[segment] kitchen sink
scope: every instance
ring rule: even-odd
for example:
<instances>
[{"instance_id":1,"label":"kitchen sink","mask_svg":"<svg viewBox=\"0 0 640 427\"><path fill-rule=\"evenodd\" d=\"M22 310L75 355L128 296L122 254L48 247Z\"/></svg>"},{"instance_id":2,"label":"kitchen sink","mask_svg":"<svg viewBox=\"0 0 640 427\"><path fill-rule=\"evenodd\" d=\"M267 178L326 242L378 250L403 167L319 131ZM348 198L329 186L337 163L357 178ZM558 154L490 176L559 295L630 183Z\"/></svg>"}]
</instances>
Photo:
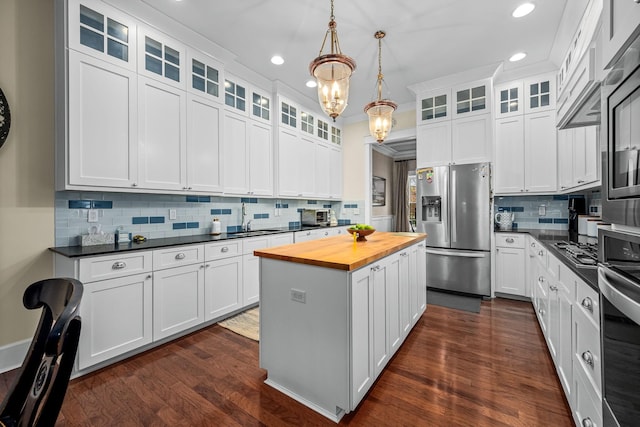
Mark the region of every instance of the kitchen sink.
<instances>
[{"instance_id":1,"label":"kitchen sink","mask_svg":"<svg viewBox=\"0 0 640 427\"><path fill-rule=\"evenodd\" d=\"M261 229L259 230L253 230L230 233L227 233L236 236L243 237L254 236L259 235L270 234L274 232L281 231L280 229Z\"/></svg>"}]
</instances>

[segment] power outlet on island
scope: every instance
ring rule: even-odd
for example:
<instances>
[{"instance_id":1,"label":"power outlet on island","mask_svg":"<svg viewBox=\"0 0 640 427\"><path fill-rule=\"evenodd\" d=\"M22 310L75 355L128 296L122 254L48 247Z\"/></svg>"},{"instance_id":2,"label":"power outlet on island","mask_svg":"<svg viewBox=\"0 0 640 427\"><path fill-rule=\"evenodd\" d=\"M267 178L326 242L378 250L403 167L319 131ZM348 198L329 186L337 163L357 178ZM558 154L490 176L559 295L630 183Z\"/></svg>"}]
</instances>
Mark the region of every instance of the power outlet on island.
<instances>
[{"instance_id":1,"label":"power outlet on island","mask_svg":"<svg viewBox=\"0 0 640 427\"><path fill-rule=\"evenodd\" d=\"M306 302L306 291L299 290L291 288L291 300L297 302L305 304Z\"/></svg>"}]
</instances>

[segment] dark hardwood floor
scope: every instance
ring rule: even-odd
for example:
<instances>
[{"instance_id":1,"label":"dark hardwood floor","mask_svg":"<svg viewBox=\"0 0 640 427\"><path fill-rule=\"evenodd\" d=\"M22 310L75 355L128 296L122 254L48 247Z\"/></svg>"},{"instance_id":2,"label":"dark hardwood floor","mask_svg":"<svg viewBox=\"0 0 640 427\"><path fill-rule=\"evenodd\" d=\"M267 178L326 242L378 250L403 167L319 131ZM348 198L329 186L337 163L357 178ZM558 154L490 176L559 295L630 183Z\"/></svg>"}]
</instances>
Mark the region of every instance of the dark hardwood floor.
<instances>
[{"instance_id":1,"label":"dark hardwood floor","mask_svg":"<svg viewBox=\"0 0 640 427\"><path fill-rule=\"evenodd\" d=\"M339 425L365 426L573 426L572 417L530 303L500 299L482 302L480 315L430 305L401 348L356 410L343 418ZM208 328L71 382L56 426L287 426L330 426L335 424L311 410L264 384L266 372L258 367L258 344L214 324ZM4 396L14 376L14 371L0 375L0 398Z\"/></svg>"}]
</instances>

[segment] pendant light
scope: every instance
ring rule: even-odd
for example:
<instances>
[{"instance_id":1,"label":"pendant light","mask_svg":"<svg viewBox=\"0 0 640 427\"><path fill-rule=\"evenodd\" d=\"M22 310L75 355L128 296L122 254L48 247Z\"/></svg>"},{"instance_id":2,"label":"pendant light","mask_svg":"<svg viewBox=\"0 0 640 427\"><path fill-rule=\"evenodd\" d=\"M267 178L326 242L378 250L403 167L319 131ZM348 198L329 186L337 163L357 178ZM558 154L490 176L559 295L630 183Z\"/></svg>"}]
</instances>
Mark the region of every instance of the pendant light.
<instances>
[{"instance_id":1,"label":"pendant light","mask_svg":"<svg viewBox=\"0 0 640 427\"><path fill-rule=\"evenodd\" d=\"M392 113L397 109L397 104L390 100L386 99L382 99L382 90L383 80L381 54L381 42L386 34L384 31L378 31L373 35L378 41L378 73L376 86L377 96L377 100L370 103L365 106L364 111L369 117L369 128L371 136L375 138L378 143L382 143L389 134L392 124Z\"/></svg>"},{"instance_id":2,"label":"pendant light","mask_svg":"<svg viewBox=\"0 0 640 427\"><path fill-rule=\"evenodd\" d=\"M355 61L341 52L336 29L337 25L334 14L334 1L331 0L331 12L330 19L320 51L319 56L310 63L309 68L311 75L316 79L317 83L318 96L320 105L324 112L335 120L343 112L347 105L349 90L349 80L356 67ZM328 36L330 36L330 53L322 55Z\"/></svg>"}]
</instances>

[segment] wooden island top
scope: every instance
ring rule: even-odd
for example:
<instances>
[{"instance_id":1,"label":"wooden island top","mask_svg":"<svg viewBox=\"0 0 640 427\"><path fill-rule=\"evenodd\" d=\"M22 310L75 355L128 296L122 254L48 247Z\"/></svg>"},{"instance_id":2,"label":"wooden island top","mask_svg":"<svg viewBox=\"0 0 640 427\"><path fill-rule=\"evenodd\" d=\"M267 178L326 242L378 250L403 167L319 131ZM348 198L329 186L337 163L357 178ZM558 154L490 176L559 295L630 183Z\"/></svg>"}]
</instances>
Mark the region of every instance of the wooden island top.
<instances>
[{"instance_id":1,"label":"wooden island top","mask_svg":"<svg viewBox=\"0 0 640 427\"><path fill-rule=\"evenodd\" d=\"M255 256L342 270L352 271L425 239L428 236L424 233L398 232L376 232L366 237L367 241L359 241L355 242L352 235L342 235L304 242L253 251Z\"/></svg>"}]
</instances>

